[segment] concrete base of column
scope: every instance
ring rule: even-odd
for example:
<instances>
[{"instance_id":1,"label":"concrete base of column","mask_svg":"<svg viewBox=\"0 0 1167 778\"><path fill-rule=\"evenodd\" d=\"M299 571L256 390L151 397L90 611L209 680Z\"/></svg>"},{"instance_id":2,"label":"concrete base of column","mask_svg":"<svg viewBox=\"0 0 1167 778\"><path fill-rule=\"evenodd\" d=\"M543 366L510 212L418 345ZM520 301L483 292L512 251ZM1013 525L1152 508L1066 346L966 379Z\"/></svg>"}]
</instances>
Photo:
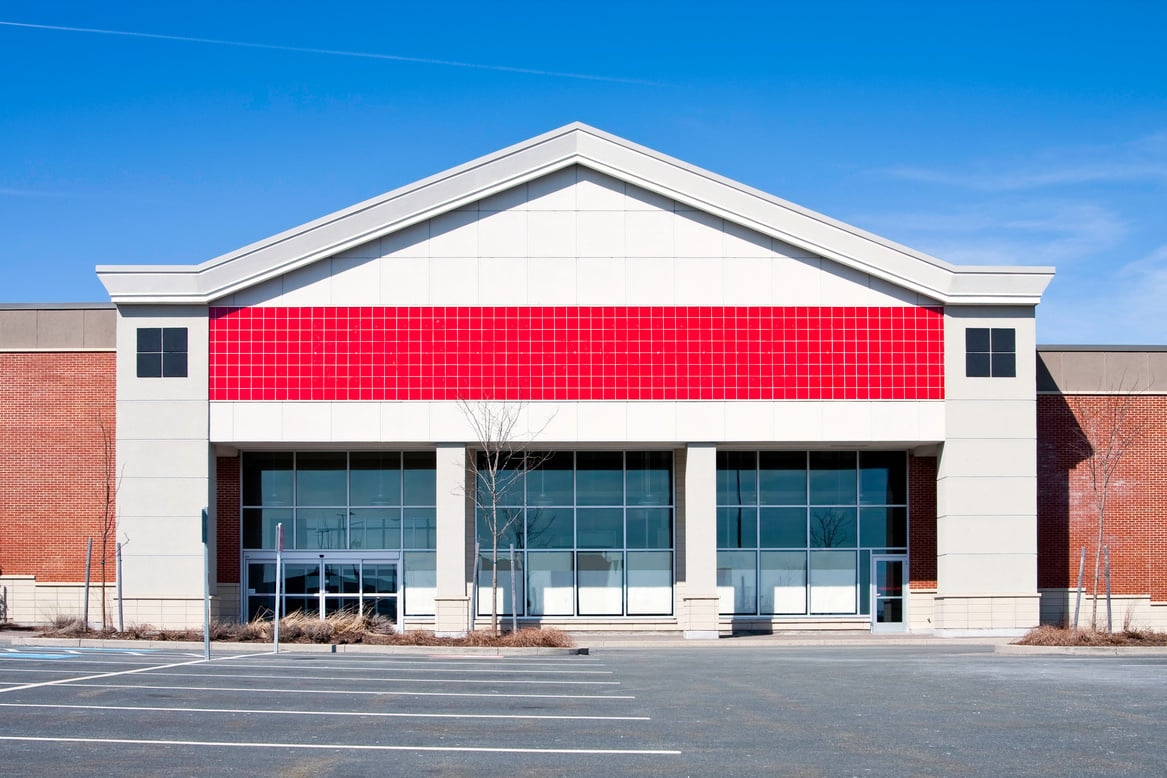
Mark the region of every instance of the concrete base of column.
<instances>
[{"instance_id":1,"label":"concrete base of column","mask_svg":"<svg viewBox=\"0 0 1167 778\"><path fill-rule=\"evenodd\" d=\"M683 626L685 639L718 639L720 635L719 626L719 608L720 598L716 596L683 596L684 612Z\"/></svg>"},{"instance_id":2,"label":"concrete base of column","mask_svg":"<svg viewBox=\"0 0 1167 778\"><path fill-rule=\"evenodd\" d=\"M435 634L440 637L462 637L467 634L469 623L469 608L470 598L466 596L457 596L453 597L435 597Z\"/></svg>"}]
</instances>

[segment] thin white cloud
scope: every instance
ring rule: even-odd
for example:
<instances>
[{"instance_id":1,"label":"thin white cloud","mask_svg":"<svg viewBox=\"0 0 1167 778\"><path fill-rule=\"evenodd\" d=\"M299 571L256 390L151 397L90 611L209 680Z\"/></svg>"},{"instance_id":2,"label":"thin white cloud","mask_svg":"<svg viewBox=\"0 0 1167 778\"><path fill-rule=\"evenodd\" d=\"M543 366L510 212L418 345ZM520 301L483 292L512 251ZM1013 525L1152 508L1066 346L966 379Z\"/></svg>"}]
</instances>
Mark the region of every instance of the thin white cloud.
<instances>
[{"instance_id":1,"label":"thin white cloud","mask_svg":"<svg viewBox=\"0 0 1167 778\"><path fill-rule=\"evenodd\" d=\"M1167 133L1157 132L1128 143L1112 146L1046 150L1030 155L1025 159L1007 162L998 161L980 165L980 169L944 170L910 166L895 167L871 172L904 180L956 187L979 191L1005 192L1080 185L1145 181L1167 181Z\"/></svg>"},{"instance_id":2,"label":"thin white cloud","mask_svg":"<svg viewBox=\"0 0 1167 778\"><path fill-rule=\"evenodd\" d=\"M269 50L311 54L372 59L493 71L561 78L652 86L665 86L661 83L636 79L477 63L367 52L360 52L271 44L161 34L4 21L0 21L0 26L17 27L44 30L107 35Z\"/></svg>"}]
</instances>

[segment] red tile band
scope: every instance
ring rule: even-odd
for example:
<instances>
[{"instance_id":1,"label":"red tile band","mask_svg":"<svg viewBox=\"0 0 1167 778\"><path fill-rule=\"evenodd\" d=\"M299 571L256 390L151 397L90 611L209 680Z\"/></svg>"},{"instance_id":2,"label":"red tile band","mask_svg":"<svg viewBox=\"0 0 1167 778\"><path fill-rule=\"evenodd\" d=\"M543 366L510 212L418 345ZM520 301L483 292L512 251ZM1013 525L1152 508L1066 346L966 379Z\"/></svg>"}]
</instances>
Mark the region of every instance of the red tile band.
<instances>
[{"instance_id":1,"label":"red tile band","mask_svg":"<svg viewBox=\"0 0 1167 778\"><path fill-rule=\"evenodd\" d=\"M453 400L458 399L621 400L943 399L943 315L937 307L251 307L210 309L210 396L212 400Z\"/></svg>"}]
</instances>

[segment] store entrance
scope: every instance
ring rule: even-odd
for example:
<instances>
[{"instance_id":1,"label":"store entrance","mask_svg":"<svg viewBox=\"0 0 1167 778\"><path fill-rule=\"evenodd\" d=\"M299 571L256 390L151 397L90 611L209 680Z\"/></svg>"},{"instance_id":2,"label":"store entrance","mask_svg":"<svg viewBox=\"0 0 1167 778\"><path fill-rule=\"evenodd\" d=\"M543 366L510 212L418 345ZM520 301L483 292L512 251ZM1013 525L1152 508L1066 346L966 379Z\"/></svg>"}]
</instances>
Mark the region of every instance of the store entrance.
<instances>
[{"instance_id":1,"label":"store entrance","mask_svg":"<svg viewBox=\"0 0 1167 778\"><path fill-rule=\"evenodd\" d=\"M871 558L871 594L872 632L900 632L907 630L907 583L908 559L906 555L889 555L873 554Z\"/></svg>"},{"instance_id":2,"label":"store entrance","mask_svg":"<svg viewBox=\"0 0 1167 778\"><path fill-rule=\"evenodd\" d=\"M283 573L279 611L281 617L298 612L322 618L330 614L344 611L385 616L399 627L400 601L400 555L398 551L379 554L335 552L284 552L283 557ZM249 619L268 618L277 610L276 595L277 570L275 552L245 552L244 559L246 612Z\"/></svg>"}]
</instances>

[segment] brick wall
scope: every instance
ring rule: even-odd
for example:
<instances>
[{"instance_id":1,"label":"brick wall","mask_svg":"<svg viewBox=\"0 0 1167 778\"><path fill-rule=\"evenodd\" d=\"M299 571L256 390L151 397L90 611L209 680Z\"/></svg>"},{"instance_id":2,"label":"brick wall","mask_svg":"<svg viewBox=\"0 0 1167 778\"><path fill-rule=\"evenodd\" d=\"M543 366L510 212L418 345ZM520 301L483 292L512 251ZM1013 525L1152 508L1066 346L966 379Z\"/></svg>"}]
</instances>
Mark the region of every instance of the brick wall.
<instances>
[{"instance_id":1,"label":"brick wall","mask_svg":"<svg viewBox=\"0 0 1167 778\"><path fill-rule=\"evenodd\" d=\"M1047 394L1038 396L1038 588L1069 588L1076 587L1081 549L1088 549L1084 589L1091 593L1094 555L1098 545L1098 514L1086 454L1077 443L1085 432L1093 439L1095 455L1106 447L1099 444L1114 425L1110 420L1117 411L1123 414L1122 426L1138 432L1135 442L1123 455L1115 469L1108 492L1102 545L1109 547L1112 572L1111 588L1114 595L1150 595L1152 601L1167 602L1167 397L1161 395L1069 395ZM1103 593L1105 584L1101 580L1098 592Z\"/></svg>"},{"instance_id":2,"label":"brick wall","mask_svg":"<svg viewBox=\"0 0 1167 778\"><path fill-rule=\"evenodd\" d=\"M216 476L217 486L216 505L217 527L217 571L218 583L240 584L241 546L241 502L240 489L241 469L239 457L218 457L216 461Z\"/></svg>"},{"instance_id":3,"label":"brick wall","mask_svg":"<svg viewBox=\"0 0 1167 778\"><path fill-rule=\"evenodd\" d=\"M937 589L937 499L936 495L937 457L909 457L909 518L910 588L916 590Z\"/></svg>"},{"instance_id":4,"label":"brick wall","mask_svg":"<svg viewBox=\"0 0 1167 778\"><path fill-rule=\"evenodd\" d=\"M112 444L115 438L115 355L111 352L35 352L31 353L0 353L0 573L7 575L36 575L38 582L75 582L84 580L86 539L94 539L91 580L98 583L102 575L100 551L106 484L117 486ZM116 534L109 532L105 570L106 581L115 582L114 555ZM111 443L108 460L104 453L103 425Z\"/></svg>"}]
</instances>

